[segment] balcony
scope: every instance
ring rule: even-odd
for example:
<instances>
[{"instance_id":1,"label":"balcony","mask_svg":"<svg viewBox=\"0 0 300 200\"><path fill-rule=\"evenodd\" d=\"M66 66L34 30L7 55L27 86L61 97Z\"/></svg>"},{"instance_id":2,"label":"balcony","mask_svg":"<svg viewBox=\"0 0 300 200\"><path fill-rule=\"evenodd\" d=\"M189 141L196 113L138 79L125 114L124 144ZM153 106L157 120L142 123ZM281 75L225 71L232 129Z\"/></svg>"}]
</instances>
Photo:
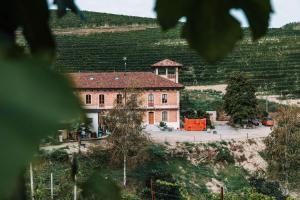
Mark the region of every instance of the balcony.
<instances>
[{"instance_id":1,"label":"balcony","mask_svg":"<svg viewBox=\"0 0 300 200\"><path fill-rule=\"evenodd\" d=\"M103 104L99 104L100 109L101 108L105 107L105 106L104 102Z\"/></svg>"},{"instance_id":2,"label":"balcony","mask_svg":"<svg viewBox=\"0 0 300 200\"><path fill-rule=\"evenodd\" d=\"M154 102L148 102L148 107L154 107Z\"/></svg>"},{"instance_id":3,"label":"balcony","mask_svg":"<svg viewBox=\"0 0 300 200\"><path fill-rule=\"evenodd\" d=\"M176 79L176 74L168 74L167 78L168 77L170 79Z\"/></svg>"}]
</instances>

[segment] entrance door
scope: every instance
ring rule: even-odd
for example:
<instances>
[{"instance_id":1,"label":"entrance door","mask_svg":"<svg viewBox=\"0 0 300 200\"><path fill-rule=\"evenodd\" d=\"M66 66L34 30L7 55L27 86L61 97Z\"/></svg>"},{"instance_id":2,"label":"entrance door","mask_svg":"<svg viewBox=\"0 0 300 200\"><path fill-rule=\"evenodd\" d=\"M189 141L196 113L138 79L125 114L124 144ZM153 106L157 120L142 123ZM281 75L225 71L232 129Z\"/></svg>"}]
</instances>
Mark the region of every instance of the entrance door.
<instances>
[{"instance_id":1,"label":"entrance door","mask_svg":"<svg viewBox=\"0 0 300 200\"><path fill-rule=\"evenodd\" d=\"M149 112L149 124L154 124L154 112Z\"/></svg>"}]
</instances>

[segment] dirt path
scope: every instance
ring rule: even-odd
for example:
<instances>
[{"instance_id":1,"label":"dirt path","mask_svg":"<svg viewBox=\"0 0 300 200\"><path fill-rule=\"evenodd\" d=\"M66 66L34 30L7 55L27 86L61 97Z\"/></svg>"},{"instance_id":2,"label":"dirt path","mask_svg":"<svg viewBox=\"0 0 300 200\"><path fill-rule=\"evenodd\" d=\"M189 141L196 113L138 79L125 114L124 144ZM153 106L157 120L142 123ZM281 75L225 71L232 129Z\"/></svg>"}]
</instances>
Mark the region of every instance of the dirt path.
<instances>
[{"instance_id":1,"label":"dirt path","mask_svg":"<svg viewBox=\"0 0 300 200\"><path fill-rule=\"evenodd\" d=\"M76 28L58 29L54 29L54 33L57 35L86 35L96 33L104 33L108 32L109 33L116 32L120 32L137 31L144 30L152 28L156 28L159 26L155 25L141 25L137 26L135 25L131 25L129 26L115 26L117 27L112 26L106 27L88 28Z\"/></svg>"},{"instance_id":2,"label":"dirt path","mask_svg":"<svg viewBox=\"0 0 300 200\"><path fill-rule=\"evenodd\" d=\"M266 99L266 97L268 101L277 103L285 105L295 105L300 107L300 99L283 100L279 100L280 95L257 95L257 98L260 99ZM188 90L213 90L222 92L224 95L226 91L227 84L219 84L217 85L210 85L192 86L186 86L185 89Z\"/></svg>"},{"instance_id":3,"label":"dirt path","mask_svg":"<svg viewBox=\"0 0 300 200\"><path fill-rule=\"evenodd\" d=\"M209 85L193 86L186 86L185 89L188 90L213 90L222 92L224 95L226 91L227 84L219 84L217 85Z\"/></svg>"}]
</instances>

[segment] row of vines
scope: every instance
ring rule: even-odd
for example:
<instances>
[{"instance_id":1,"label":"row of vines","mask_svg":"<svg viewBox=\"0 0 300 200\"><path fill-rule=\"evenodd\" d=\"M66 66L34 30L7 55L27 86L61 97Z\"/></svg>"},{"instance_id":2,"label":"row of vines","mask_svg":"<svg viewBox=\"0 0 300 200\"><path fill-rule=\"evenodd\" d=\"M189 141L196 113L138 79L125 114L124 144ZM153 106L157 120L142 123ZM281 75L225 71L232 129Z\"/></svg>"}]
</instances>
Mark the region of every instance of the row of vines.
<instances>
[{"instance_id":1,"label":"row of vines","mask_svg":"<svg viewBox=\"0 0 300 200\"><path fill-rule=\"evenodd\" d=\"M190 49L184 40L180 39L179 27L178 29L164 33L159 28L149 28L145 30L123 32L103 33L99 33L87 35L58 35L58 58L56 64L56 68L62 72L87 71L124 71L122 59L125 55L128 59L127 71L151 71L150 65L163 59L168 58L184 64L184 68L180 71L180 81L186 85L196 85L224 83L233 71L243 71L250 77L259 90L265 90L277 92L284 91L296 92L300 90L300 31L284 29L270 29L268 35L262 39L256 42L252 42L250 38L249 31L245 29L245 37L236 47L234 51L223 60L214 64L209 64L205 62L194 52Z\"/></svg>"}]
</instances>

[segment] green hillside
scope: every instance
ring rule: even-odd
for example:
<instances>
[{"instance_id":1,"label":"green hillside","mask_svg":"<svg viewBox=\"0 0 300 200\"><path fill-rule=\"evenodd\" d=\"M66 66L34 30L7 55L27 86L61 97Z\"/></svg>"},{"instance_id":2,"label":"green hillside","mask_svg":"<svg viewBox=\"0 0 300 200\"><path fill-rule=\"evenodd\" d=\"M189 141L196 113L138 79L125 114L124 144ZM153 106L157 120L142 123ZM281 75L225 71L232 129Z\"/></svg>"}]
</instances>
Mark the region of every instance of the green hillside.
<instances>
[{"instance_id":1,"label":"green hillside","mask_svg":"<svg viewBox=\"0 0 300 200\"><path fill-rule=\"evenodd\" d=\"M124 56L128 57L128 70L133 71L150 71L150 65L162 59L169 58L185 65L180 75L180 81L186 85L195 85L223 83L233 71L244 71L250 76L255 84L260 88L278 92L286 90L294 91L300 89L300 31L288 29L270 29L268 35L259 41L254 43L250 39L248 31L245 29L245 39L236 47L234 51L222 61L212 65L206 63L194 52L190 49L184 40L180 39L179 28L166 33L162 33L159 28L147 28L149 29L135 31L104 33L98 33L87 35L57 35L58 47L58 58L56 64L56 68L62 72L85 71L123 71L123 63L122 59ZM127 21L125 17L121 17L114 15L108 15L108 22L118 24L129 23L133 23L135 18ZM143 23L144 18L137 18L137 22ZM99 19L104 19L106 15L101 14ZM98 21L97 16L92 19ZM66 22L63 26L67 26Z\"/></svg>"},{"instance_id":2,"label":"green hillside","mask_svg":"<svg viewBox=\"0 0 300 200\"><path fill-rule=\"evenodd\" d=\"M85 11L83 13L86 19L84 20L80 20L80 18L76 15L70 12L64 17L61 19L57 19L55 11L51 11L51 21L52 27L56 29L59 28L90 28L104 26L110 26L129 25L150 24L156 24L156 19L138 17L121 15L108 14L104 13L100 13Z\"/></svg>"},{"instance_id":3,"label":"green hillside","mask_svg":"<svg viewBox=\"0 0 300 200\"><path fill-rule=\"evenodd\" d=\"M300 22L291 22L293 23L289 23L282 27L285 29L294 30L300 30Z\"/></svg>"}]
</instances>

